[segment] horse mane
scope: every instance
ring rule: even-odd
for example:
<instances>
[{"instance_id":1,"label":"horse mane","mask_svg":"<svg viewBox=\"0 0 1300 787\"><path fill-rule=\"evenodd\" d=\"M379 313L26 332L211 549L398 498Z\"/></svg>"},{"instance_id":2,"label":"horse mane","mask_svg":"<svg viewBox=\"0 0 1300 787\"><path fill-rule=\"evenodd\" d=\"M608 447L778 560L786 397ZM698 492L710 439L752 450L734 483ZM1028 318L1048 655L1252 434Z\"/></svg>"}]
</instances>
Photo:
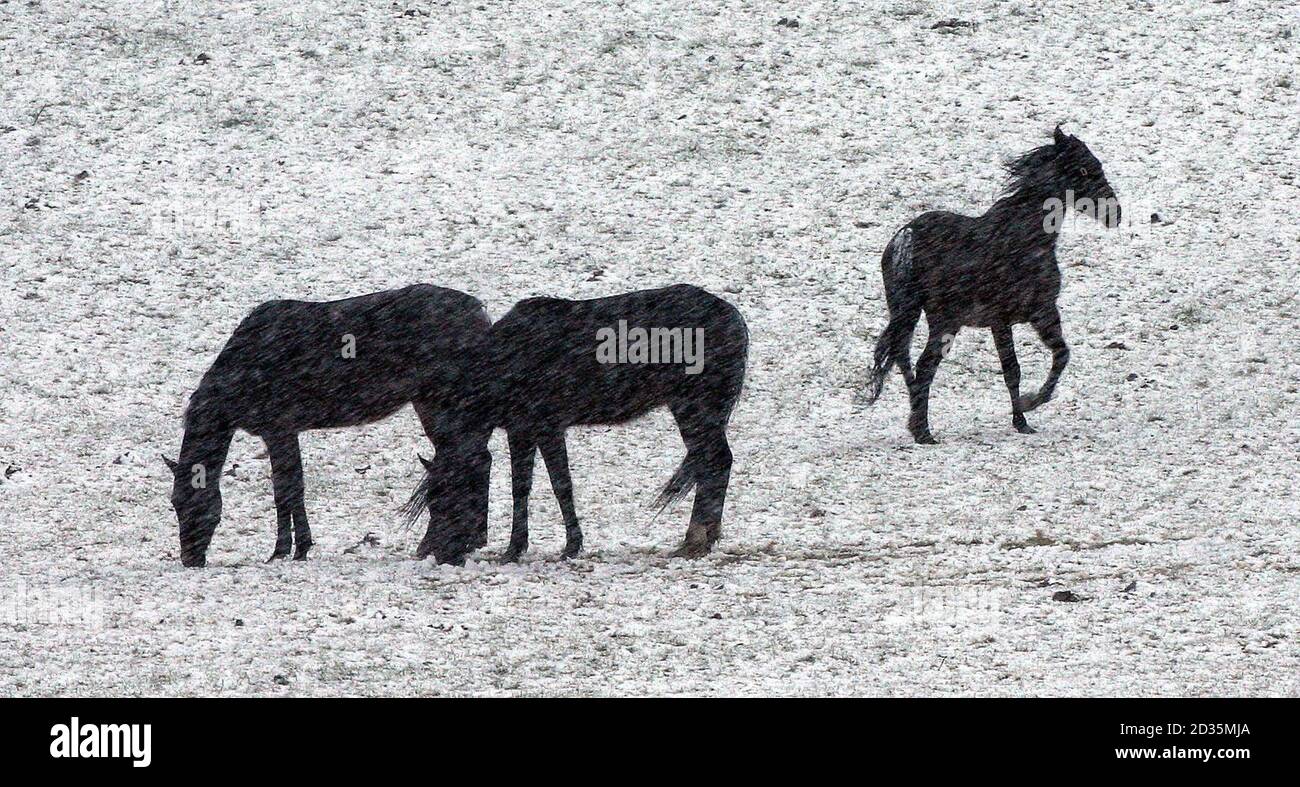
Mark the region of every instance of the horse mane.
<instances>
[{"instance_id":1,"label":"horse mane","mask_svg":"<svg viewBox=\"0 0 1300 787\"><path fill-rule=\"evenodd\" d=\"M1055 144L1048 144L1033 149L1016 157L1005 160L1003 167L1007 178L1003 187L1002 196L1014 195L1039 186L1046 182L1050 173L1047 166L1060 152Z\"/></svg>"}]
</instances>

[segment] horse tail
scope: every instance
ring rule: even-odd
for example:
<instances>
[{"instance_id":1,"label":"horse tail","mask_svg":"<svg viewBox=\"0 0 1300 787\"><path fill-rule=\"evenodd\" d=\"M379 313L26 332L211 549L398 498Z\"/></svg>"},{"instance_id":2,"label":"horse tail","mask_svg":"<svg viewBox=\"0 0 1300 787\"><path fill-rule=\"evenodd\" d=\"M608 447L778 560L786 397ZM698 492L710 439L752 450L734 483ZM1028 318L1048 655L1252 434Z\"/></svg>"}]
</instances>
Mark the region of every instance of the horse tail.
<instances>
[{"instance_id":1,"label":"horse tail","mask_svg":"<svg viewBox=\"0 0 1300 787\"><path fill-rule=\"evenodd\" d=\"M399 509L399 526L402 531L410 530L419 520L421 516L426 509L435 483L431 470L426 468L419 483L408 499Z\"/></svg>"},{"instance_id":2,"label":"horse tail","mask_svg":"<svg viewBox=\"0 0 1300 787\"><path fill-rule=\"evenodd\" d=\"M654 505L661 512L668 506L682 500L694 488L697 482L697 474L689 452L686 457L656 499Z\"/></svg>"},{"instance_id":3,"label":"horse tail","mask_svg":"<svg viewBox=\"0 0 1300 787\"><path fill-rule=\"evenodd\" d=\"M870 376L866 400L868 404L874 403L881 394L887 373L896 364L902 365L902 359L922 310L922 300L913 265L913 230L905 227L892 238L882 256L881 266L890 318L875 347L873 368Z\"/></svg>"}]
</instances>

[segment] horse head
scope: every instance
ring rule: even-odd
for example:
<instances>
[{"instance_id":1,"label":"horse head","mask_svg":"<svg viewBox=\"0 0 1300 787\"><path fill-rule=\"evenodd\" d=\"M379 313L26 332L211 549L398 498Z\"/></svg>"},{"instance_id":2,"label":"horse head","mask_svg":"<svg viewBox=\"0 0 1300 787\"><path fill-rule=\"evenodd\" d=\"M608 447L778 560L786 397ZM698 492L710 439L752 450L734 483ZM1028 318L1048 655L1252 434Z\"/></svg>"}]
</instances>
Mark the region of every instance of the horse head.
<instances>
[{"instance_id":1,"label":"horse head","mask_svg":"<svg viewBox=\"0 0 1300 787\"><path fill-rule=\"evenodd\" d=\"M164 461L173 473L173 489L171 501L178 520L182 564L187 567L203 567L206 562L206 553L214 532L221 518L222 502L217 479L208 477L207 469L203 463L183 464L163 456Z\"/></svg>"},{"instance_id":2,"label":"horse head","mask_svg":"<svg viewBox=\"0 0 1300 787\"><path fill-rule=\"evenodd\" d=\"M1103 223L1108 229L1120 226L1121 206L1111 185L1107 179L1101 163L1085 144L1075 136L1065 134L1058 124L1054 132L1054 146L1056 154L1052 160L1055 171L1055 181L1058 189L1073 197L1068 201L1075 210Z\"/></svg>"}]
</instances>

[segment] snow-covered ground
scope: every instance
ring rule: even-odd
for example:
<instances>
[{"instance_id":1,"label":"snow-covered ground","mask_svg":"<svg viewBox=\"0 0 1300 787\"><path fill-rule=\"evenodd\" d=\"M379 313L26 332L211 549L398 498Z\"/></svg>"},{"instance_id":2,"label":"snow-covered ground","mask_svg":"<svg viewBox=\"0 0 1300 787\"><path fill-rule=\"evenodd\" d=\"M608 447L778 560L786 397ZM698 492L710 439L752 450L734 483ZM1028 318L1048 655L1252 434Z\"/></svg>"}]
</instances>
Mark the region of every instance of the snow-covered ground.
<instances>
[{"instance_id":1,"label":"snow-covered ground","mask_svg":"<svg viewBox=\"0 0 1300 787\"><path fill-rule=\"evenodd\" d=\"M0 694L1300 694L1297 300L1300 15L1274 2L754 2L519 2L56 2L0 0ZM422 281L472 292L497 316L526 295L596 296L681 281L698 283L736 302L752 330L750 377L730 429L736 462L720 549L698 562L665 557L684 533L687 505L655 518L647 507L684 452L666 412L625 427L573 430L569 445L588 550L578 561L557 562L564 529L543 475L533 495L533 550L521 565L497 565L509 524L508 461L496 436L490 546L459 570L410 560L418 537L393 524L427 447L410 410L372 427L302 436L315 549L311 562L262 565L275 540L269 470L259 440L237 437L224 483L225 514L205 570L181 569L163 453L175 456L186 397L242 315L266 298L332 299ZM938 447L913 447L904 429L906 399L896 376L875 408L853 409L884 314L877 260L892 230L922 209L984 210L999 187L999 159L1043 143L1059 121L1101 157L1134 225L1114 232L1079 222L1062 238L1064 327L1075 352L1056 401L1029 416L1039 435L1016 435L988 333L966 330L939 373L931 409ZM1048 356L1020 330L1027 389L1042 380Z\"/></svg>"}]
</instances>

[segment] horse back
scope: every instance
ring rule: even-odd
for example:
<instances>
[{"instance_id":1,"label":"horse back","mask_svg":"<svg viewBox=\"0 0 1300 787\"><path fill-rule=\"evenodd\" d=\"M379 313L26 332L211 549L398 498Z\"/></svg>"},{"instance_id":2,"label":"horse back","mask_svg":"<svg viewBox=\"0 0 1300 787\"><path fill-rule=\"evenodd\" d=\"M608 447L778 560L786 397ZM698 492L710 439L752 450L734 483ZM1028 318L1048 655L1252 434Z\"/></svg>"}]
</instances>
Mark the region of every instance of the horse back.
<instances>
[{"instance_id":1,"label":"horse back","mask_svg":"<svg viewBox=\"0 0 1300 787\"><path fill-rule=\"evenodd\" d=\"M384 417L418 397L435 400L450 396L466 381L466 367L486 338L489 322L481 303L464 293L424 284L415 286L329 302L278 300L260 304L237 327L200 385L206 394L223 402L238 426L256 434L274 430L294 431L352 425Z\"/></svg>"},{"instance_id":2,"label":"horse back","mask_svg":"<svg viewBox=\"0 0 1300 787\"><path fill-rule=\"evenodd\" d=\"M741 386L749 337L743 319L733 305L695 286L678 285L589 300L533 298L522 301L492 326L490 344L490 371L503 425L531 423L550 427L625 422L661 405L690 402L729 410Z\"/></svg>"}]
</instances>

